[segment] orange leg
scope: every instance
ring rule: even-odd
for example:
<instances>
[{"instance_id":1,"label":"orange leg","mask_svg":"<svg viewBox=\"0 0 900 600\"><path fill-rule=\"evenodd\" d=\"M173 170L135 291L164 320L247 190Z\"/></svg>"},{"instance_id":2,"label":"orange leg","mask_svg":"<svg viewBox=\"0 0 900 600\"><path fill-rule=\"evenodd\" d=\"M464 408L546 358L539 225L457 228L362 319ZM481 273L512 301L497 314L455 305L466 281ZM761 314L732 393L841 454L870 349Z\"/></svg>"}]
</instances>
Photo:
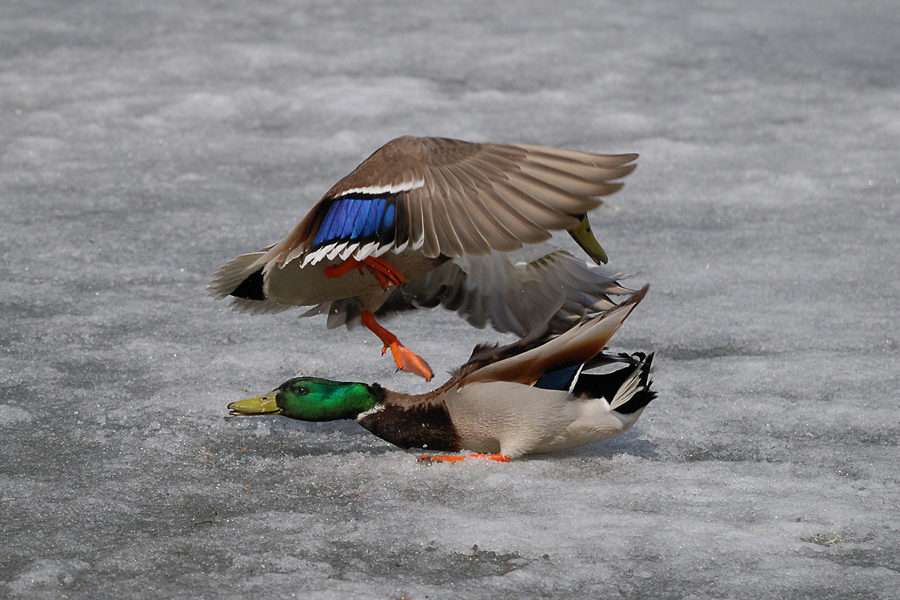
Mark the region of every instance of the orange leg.
<instances>
[{"instance_id":1,"label":"orange leg","mask_svg":"<svg viewBox=\"0 0 900 600\"><path fill-rule=\"evenodd\" d=\"M444 462L455 463L471 459L476 459L480 458L487 459L499 462L509 462L510 458L504 455L499 454L475 454L463 456L455 455L430 455L424 454L419 456L418 461L430 464L434 462Z\"/></svg>"},{"instance_id":2,"label":"orange leg","mask_svg":"<svg viewBox=\"0 0 900 600\"><path fill-rule=\"evenodd\" d=\"M390 348L398 369L404 371L420 375L428 381L433 377L433 372L426 362L400 343L396 336L377 323L372 312L367 310L362 310L361 319L364 326L377 335L384 345L382 355Z\"/></svg>"},{"instance_id":3,"label":"orange leg","mask_svg":"<svg viewBox=\"0 0 900 600\"><path fill-rule=\"evenodd\" d=\"M324 273L326 277L333 278L341 277L358 267L360 274L363 274L362 268L362 264L354 258L351 258L339 264L328 266L324 268Z\"/></svg>"},{"instance_id":4,"label":"orange leg","mask_svg":"<svg viewBox=\"0 0 900 600\"><path fill-rule=\"evenodd\" d=\"M344 275L355 269L359 269L361 274L364 267L376 277L382 289L387 289L390 287L400 288L405 282L405 277L392 265L387 261L379 257L371 257L371 256L359 261L352 257L337 265L325 267L324 274L330 278L336 278Z\"/></svg>"}]
</instances>

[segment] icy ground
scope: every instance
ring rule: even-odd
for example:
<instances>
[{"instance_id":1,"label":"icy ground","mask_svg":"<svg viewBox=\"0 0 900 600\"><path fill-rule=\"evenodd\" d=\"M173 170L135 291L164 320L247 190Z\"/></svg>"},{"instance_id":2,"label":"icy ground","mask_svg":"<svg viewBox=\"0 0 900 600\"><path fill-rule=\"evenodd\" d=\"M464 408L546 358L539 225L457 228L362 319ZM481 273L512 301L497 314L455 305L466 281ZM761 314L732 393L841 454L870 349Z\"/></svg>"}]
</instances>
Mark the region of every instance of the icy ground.
<instances>
[{"instance_id":1,"label":"icy ground","mask_svg":"<svg viewBox=\"0 0 900 600\"><path fill-rule=\"evenodd\" d=\"M900 329L900 12L895 1L501 2L204 1L70 2L3 0L0 23L0 598L431 598L900 598L900 417L898 392ZM613 266L651 284L651 292L614 341L618 350L658 349L657 398L634 429L612 442L506 464L424 465L351 423L305 424L274 417L226 419L226 403L263 392L299 372L411 390L430 387L394 372L369 332L327 331L320 319L298 319L299 310L263 318L236 314L204 293L208 275L224 261L279 239L327 188L381 144L402 133L542 144L601 152L640 152L639 169L593 220ZM462 362L475 343L501 336L468 328L452 314L435 311L392 323L400 336L442 375Z\"/></svg>"}]
</instances>

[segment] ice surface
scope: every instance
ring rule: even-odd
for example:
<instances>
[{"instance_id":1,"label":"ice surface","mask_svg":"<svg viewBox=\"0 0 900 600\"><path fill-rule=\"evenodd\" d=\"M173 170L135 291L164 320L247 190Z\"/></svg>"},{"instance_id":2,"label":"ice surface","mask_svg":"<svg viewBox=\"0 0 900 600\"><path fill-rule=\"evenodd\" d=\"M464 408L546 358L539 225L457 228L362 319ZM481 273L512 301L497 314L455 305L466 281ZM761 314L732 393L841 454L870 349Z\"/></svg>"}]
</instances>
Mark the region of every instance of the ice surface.
<instances>
[{"instance_id":1,"label":"ice surface","mask_svg":"<svg viewBox=\"0 0 900 600\"><path fill-rule=\"evenodd\" d=\"M0 597L11 598L900 598L898 351L900 279L900 15L895 2L549 2L373 3L341 1L52 2L10 0L0 10ZM204 293L209 273L231 257L276 241L337 180L381 144L402 133L541 144L600 152L640 152L639 169L592 221L615 269L636 273L652 290L614 341L620 351L658 349L657 398L631 432L610 442L510 463L424 466L351 423L309 424L274 417L225 419L227 402L264 392L298 372L417 390L431 387L395 373L368 331L327 331L321 318L298 320L299 311L256 317L234 313ZM462 362L476 342L503 339L493 332L472 330L450 313L432 311L391 323L402 340L429 360L439 377Z\"/></svg>"}]
</instances>

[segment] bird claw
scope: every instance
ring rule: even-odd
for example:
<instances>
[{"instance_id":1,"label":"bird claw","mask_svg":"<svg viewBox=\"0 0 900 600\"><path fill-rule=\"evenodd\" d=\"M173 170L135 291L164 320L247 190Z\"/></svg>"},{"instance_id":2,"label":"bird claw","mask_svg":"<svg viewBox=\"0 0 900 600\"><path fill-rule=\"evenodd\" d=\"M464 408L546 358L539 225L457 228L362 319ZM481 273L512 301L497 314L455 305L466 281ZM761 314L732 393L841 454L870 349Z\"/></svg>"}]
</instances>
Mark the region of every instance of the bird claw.
<instances>
[{"instance_id":1,"label":"bird claw","mask_svg":"<svg viewBox=\"0 0 900 600\"><path fill-rule=\"evenodd\" d=\"M376 278L381 288L386 291L389 287L400 288L405 284L405 277L392 265L387 261L379 257L368 257L361 262Z\"/></svg>"},{"instance_id":2,"label":"bird claw","mask_svg":"<svg viewBox=\"0 0 900 600\"><path fill-rule=\"evenodd\" d=\"M376 279L380 287L384 290L391 288L401 288L405 283L405 277L392 265L387 261L379 257L370 256L360 261L351 257L339 264L324 267L324 275L329 278L341 277L356 268L362 276L364 268L370 272Z\"/></svg>"}]
</instances>

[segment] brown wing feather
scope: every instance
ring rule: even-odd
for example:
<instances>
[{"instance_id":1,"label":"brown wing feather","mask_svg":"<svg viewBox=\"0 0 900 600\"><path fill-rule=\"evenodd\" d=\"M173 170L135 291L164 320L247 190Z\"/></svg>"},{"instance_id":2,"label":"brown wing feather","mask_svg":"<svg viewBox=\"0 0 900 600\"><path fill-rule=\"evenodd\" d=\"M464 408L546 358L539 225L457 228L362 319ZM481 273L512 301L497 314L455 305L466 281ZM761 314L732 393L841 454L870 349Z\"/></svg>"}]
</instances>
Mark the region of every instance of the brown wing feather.
<instances>
[{"instance_id":1,"label":"brown wing feather","mask_svg":"<svg viewBox=\"0 0 900 600\"><path fill-rule=\"evenodd\" d=\"M580 216L598 207L602 202L595 197L611 194L622 188L622 183L609 180L627 176L635 166L626 164L636 159L636 155L607 156L527 146L465 143L450 140L428 139L421 142L429 147L428 168L441 174L437 181L447 182L440 189L444 196L419 196L422 202L448 203L454 208L447 211L456 235L451 240L460 240L466 253L476 250L465 242L469 239L485 239L493 250L499 250L496 243L508 249L510 242L533 243L548 238L550 230L571 228L576 225ZM482 222L467 217L474 209L475 197L488 207L488 214L504 216L499 221L506 225L513 221L523 224L526 231L516 232L517 227L504 227L516 238L496 237L496 227L484 231ZM457 256L458 248L441 246L440 252L448 256ZM479 236L462 234L467 228L477 228Z\"/></svg>"},{"instance_id":2,"label":"brown wing feather","mask_svg":"<svg viewBox=\"0 0 900 600\"><path fill-rule=\"evenodd\" d=\"M482 193L471 195L467 208L466 216L471 222L473 231L477 231L480 236L479 241L480 246L486 253L492 250L504 252L520 248L522 243L487 206ZM467 171L452 165L447 167L453 177L474 188L483 189L483 184L472 179Z\"/></svg>"},{"instance_id":3,"label":"brown wing feather","mask_svg":"<svg viewBox=\"0 0 900 600\"><path fill-rule=\"evenodd\" d=\"M623 184L614 180L627 176L635 167L636 154L604 155L526 145L474 143L448 139L405 136L385 144L329 190L304 219L283 239L270 248L259 261L267 270L301 256L307 251L333 199L351 192L396 194L398 211L407 211L397 220L405 228L384 239L381 244L403 245L404 240L430 257L506 251L550 238L550 231L575 227L581 215L601 205L598 197L617 192Z\"/></svg>"}]
</instances>

